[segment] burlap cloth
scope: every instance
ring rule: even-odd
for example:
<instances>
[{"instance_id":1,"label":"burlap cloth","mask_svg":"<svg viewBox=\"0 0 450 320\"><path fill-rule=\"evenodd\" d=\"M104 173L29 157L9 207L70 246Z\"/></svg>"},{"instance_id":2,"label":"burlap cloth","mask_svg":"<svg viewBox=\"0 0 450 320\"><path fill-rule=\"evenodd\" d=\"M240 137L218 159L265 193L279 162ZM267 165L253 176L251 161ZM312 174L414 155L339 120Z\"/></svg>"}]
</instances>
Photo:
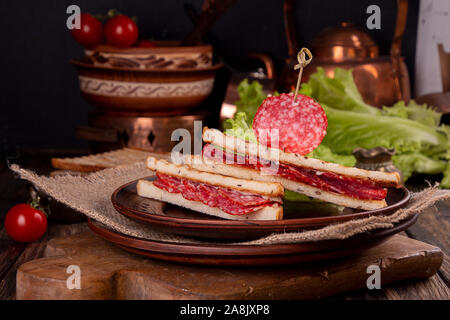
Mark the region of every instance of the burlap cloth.
<instances>
[{"instance_id":1,"label":"burlap cloth","mask_svg":"<svg viewBox=\"0 0 450 320\"><path fill-rule=\"evenodd\" d=\"M203 243L201 241L157 231L147 224L136 222L120 214L113 208L110 198L114 190L120 186L133 180L151 175L151 171L146 168L144 162L131 165L107 169L84 176L76 176L66 175L53 177L39 176L28 170L23 169L16 165L12 165L11 169L20 175L20 177L31 182L40 189L55 199L84 214L88 217L94 219L119 232L135 237L166 242L185 243ZM287 233L275 234L255 240L237 243L243 245L291 243L332 239L344 239L354 235L376 229L389 228L394 224L424 210L438 201L450 198L450 190L440 190L435 186L418 193L413 193L409 205L388 216L375 216L327 226L320 229L295 233Z\"/></svg>"}]
</instances>

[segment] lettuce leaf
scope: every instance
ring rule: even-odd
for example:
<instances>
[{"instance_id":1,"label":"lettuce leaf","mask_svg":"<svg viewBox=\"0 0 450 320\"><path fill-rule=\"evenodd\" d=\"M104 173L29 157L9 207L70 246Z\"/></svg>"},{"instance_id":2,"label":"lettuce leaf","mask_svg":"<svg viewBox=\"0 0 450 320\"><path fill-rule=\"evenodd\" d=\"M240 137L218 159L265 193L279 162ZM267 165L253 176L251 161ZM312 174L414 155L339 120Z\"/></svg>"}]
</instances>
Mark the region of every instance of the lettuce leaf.
<instances>
[{"instance_id":1,"label":"lettuce leaf","mask_svg":"<svg viewBox=\"0 0 450 320\"><path fill-rule=\"evenodd\" d=\"M298 193L285 189L284 192L283 202L287 201L296 202L301 202L318 201L318 202L320 201L302 194Z\"/></svg>"},{"instance_id":2,"label":"lettuce leaf","mask_svg":"<svg viewBox=\"0 0 450 320\"><path fill-rule=\"evenodd\" d=\"M447 163L447 166L443 173L443 178L440 184L441 189L442 188L446 188L449 189L450 187L450 163Z\"/></svg>"},{"instance_id":3,"label":"lettuce leaf","mask_svg":"<svg viewBox=\"0 0 450 320\"><path fill-rule=\"evenodd\" d=\"M246 112L237 112L234 119L226 119L223 124L224 130L227 135L237 137L246 141L257 143L257 140L251 127L248 123L248 117Z\"/></svg>"},{"instance_id":4,"label":"lettuce leaf","mask_svg":"<svg viewBox=\"0 0 450 320\"><path fill-rule=\"evenodd\" d=\"M434 153L443 151L448 149L448 136L434 128L423 124L419 122L403 118L378 115L372 115L350 111L346 111L334 109L322 104L328 119L328 123L327 134L322 143L330 147L333 152L345 154L351 154L352 150L358 147L370 149L379 146L389 148L395 148L397 153L412 152L418 152L432 148Z\"/></svg>"},{"instance_id":5,"label":"lettuce leaf","mask_svg":"<svg viewBox=\"0 0 450 320\"><path fill-rule=\"evenodd\" d=\"M448 165L446 161L439 160L433 159L424 155L420 153L406 153L404 154L394 155L392 159L395 166L402 172L403 178L405 181L415 172L427 174L437 174L443 172L447 169Z\"/></svg>"},{"instance_id":6,"label":"lettuce leaf","mask_svg":"<svg viewBox=\"0 0 450 320\"><path fill-rule=\"evenodd\" d=\"M263 91L263 87L259 82L255 80L249 85L248 79L244 79L238 86L238 92L240 99L235 103L237 108L237 112L245 112L247 115L247 122L251 127L253 119L258 108L266 97L267 96Z\"/></svg>"},{"instance_id":7,"label":"lettuce leaf","mask_svg":"<svg viewBox=\"0 0 450 320\"><path fill-rule=\"evenodd\" d=\"M314 150L310 153L305 156L312 158L320 159L324 161L331 162L343 165L344 166L351 167L355 166L356 162L356 158L352 155L335 153L329 147L324 144L321 144Z\"/></svg>"},{"instance_id":8,"label":"lettuce leaf","mask_svg":"<svg viewBox=\"0 0 450 320\"><path fill-rule=\"evenodd\" d=\"M442 114L433 110L433 109L425 104L421 105L417 104L414 100L412 100L406 105L404 101L400 101L396 103L390 107L383 107L382 114L387 116L396 117L407 119L414 120L423 124L431 127L435 127L439 125Z\"/></svg>"},{"instance_id":9,"label":"lettuce leaf","mask_svg":"<svg viewBox=\"0 0 450 320\"><path fill-rule=\"evenodd\" d=\"M355 84L351 70L346 70L339 68L335 69L333 79L327 76L323 68L319 67L315 73L310 76L307 86L303 85L300 92L313 98L319 102L330 106L336 109L351 111L377 115L382 112L378 109L365 103Z\"/></svg>"}]
</instances>

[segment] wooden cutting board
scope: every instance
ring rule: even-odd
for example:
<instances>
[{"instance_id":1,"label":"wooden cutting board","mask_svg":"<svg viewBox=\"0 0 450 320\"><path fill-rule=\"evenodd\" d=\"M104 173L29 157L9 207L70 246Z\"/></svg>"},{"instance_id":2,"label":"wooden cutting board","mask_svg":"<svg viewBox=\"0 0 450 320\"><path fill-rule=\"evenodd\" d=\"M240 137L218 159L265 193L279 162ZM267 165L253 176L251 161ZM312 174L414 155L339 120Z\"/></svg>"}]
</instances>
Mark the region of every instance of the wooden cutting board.
<instances>
[{"instance_id":1,"label":"wooden cutting board","mask_svg":"<svg viewBox=\"0 0 450 320\"><path fill-rule=\"evenodd\" d=\"M439 248L401 235L395 235L385 242L356 256L313 264L268 268L209 268L167 263L131 254L103 240L89 231L49 241L45 250L44 257L24 264L17 270L16 299L312 299L328 297L333 295L366 287L367 278L371 275L366 272L369 265L380 266L382 288L393 282L413 278L427 278L436 273L442 263L443 255ZM68 267L74 265L80 268L80 289L67 289L67 279L75 274L67 273ZM77 282L69 281L72 286Z\"/></svg>"}]
</instances>

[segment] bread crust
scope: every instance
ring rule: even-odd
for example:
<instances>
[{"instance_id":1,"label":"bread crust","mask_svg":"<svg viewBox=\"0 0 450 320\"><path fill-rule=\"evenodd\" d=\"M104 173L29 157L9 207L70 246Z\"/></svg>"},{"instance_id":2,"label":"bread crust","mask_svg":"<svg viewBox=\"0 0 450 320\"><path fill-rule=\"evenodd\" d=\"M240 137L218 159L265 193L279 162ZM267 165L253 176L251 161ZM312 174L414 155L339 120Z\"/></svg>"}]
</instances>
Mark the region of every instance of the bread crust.
<instances>
[{"instance_id":1,"label":"bread crust","mask_svg":"<svg viewBox=\"0 0 450 320\"><path fill-rule=\"evenodd\" d=\"M102 170L107 168L107 167L99 165L89 165L85 164L75 163L68 161L65 160L65 158L52 158L51 160L51 164L53 168L58 169L73 171L84 172L94 172Z\"/></svg>"},{"instance_id":2,"label":"bread crust","mask_svg":"<svg viewBox=\"0 0 450 320\"><path fill-rule=\"evenodd\" d=\"M138 195L149 198L166 202L196 211L230 220L281 220L283 217L283 208L277 204L272 205L244 215L232 215L227 213L216 207L210 207L198 201L193 201L185 199L180 193L170 193L164 190L157 188L151 181L143 180L139 180L137 186L137 191Z\"/></svg>"},{"instance_id":3,"label":"bread crust","mask_svg":"<svg viewBox=\"0 0 450 320\"><path fill-rule=\"evenodd\" d=\"M127 148L126 148L116 150L103 153L87 155L85 156L70 158L52 158L51 163L54 168L73 171L88 172L93 172L113 167L134 163L139 161L143 161L153 153Z\"/></svg>"},{"instance_id":4,"label":"bread crust","mask_svg":"<svg viewBox=\"0 0 450 320\"><path fill-rule=\"evenodd\" d=\"M331 172L341 175L374 182L378 185L385 187L396 188L400 187L400 175L396 172L390 173L378 171L372 171L351 167L346 167L341 165L307 157L292 153L287 153L280 150L266 147L258 144L246 142L241 139L223 134L222 132L216 129L210 129L204 126L203 133L203 140L208 143L244 154L248 154L254 156L258 156L264 159L277 161L299 167L313 169L318 171ZM278 154L278 159L274 159L273 154Z\"/></svg>"}]
</instances>

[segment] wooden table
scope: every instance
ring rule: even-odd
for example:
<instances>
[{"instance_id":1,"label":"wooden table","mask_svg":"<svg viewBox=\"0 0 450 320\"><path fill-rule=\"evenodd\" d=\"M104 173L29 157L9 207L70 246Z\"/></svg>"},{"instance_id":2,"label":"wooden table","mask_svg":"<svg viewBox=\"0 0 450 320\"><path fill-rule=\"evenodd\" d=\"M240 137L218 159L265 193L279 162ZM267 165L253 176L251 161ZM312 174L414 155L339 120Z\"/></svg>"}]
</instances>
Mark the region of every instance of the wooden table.
<instances>
[{"instance_id":1,"label":"wooden table","mask_svg":"<svg viewBox=\"0 0 450 320\"><path fill-rule=\"evenodd\" d=\"M444 262L438 273L426 280L413 280L389 286L380 290L363 290L333 297L332 299L368 299L383 300L412 299L447 299L450 295L450 261L448 257L450 250L449 236L450 232L450 200L438 204L421 215L417 223L405 232L407 236L440 247L444 253ZM15 204L27 201L28 197L26 182L17 179L2 160L0 164L0 299L15 299L15 288L16 270L22 263L41 257L47 242L55 237L73 234L85 228L85 224L64 224L50 223L48 233L40 241L29 244L17 243L9 239L3 227L4 216L8 209ZM32 168L42 175L51 172L49 162L50 157L48 154L32 155L23 154L14 161L28 168Z\"/></svg>"}]
</instances>

